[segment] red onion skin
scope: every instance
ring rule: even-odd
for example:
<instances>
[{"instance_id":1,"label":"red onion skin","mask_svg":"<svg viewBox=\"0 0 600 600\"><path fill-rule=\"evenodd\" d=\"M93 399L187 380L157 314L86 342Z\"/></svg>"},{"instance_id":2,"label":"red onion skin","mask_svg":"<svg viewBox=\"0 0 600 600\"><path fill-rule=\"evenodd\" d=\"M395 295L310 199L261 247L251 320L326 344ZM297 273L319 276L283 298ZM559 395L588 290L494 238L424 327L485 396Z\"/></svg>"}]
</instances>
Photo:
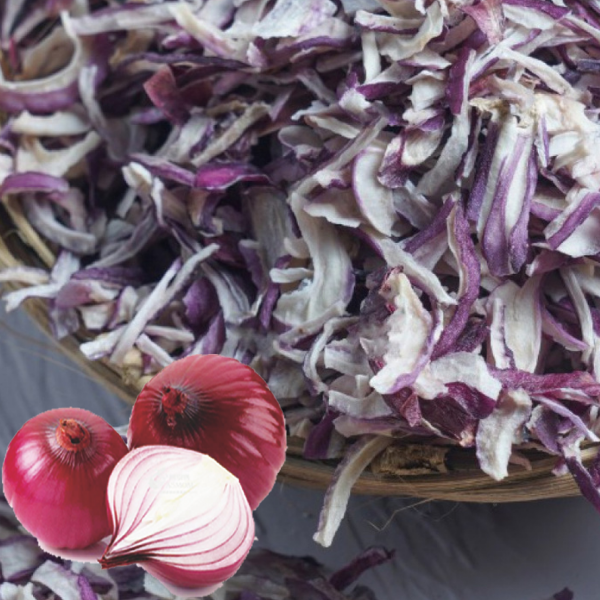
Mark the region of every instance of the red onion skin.
<instances>
[{"instance_id":1,"label":"red onion skin","mask_svg":"<svg viewBox=\"0 0 600 600\"><path fill-rule=\"evenodd\" d=\"M286 441L284 416L280 406L262 378L251 368L234 359L217 355L194 355L176 361L164 369L144 386L133 407L128 433L128 442L131 449L147 445L169 445L191 449L209 455L238 478L252 509L256 508L272 489L278 472L285 461Z\"/></svg>"},{"instance_id":2,"label":"red onion skin","mask_svg":"<svg viewBox=\"0 0 600 600\"><path fill-rule=\"evenodd\" d=\"M107 515L106 492L109 476L117 462L128 453L127 447L120 435L105 420L86 410L72 407L46 411L29 420L18 432L9 445L3 466L2 477L5 496L22 525L45 546L56 548L83 549L109 535L111 531Z\"/></svg>"}]
</instances>

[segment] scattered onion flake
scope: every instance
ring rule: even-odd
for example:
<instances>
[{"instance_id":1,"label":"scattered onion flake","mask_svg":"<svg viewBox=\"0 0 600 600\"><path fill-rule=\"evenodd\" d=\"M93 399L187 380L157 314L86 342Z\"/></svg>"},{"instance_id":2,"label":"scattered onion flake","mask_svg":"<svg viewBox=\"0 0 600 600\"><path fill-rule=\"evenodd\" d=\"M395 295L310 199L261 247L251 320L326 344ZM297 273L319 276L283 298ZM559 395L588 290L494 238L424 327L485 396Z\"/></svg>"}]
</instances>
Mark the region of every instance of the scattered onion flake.
<instances>
[{"instance_id":1,"label":"scattered onion flake","mask_svg":"<svg viewBox=\"0 0 600 600\"><path fill-rule=\"evenodd\" d=\"M121 598L131 600L174 600L178 597L172 593L154 577L136 565L102 569L100 565L48 557L37 545L35 538L22 533L14 515L0 494L0 567L2 574L0 593L1 600L50 600L57 597L66 600L114 600ZM210 600L247 600L252 597L267 600L281 600L287 598L298 600L310 600L316 597L325 600L375 600L375 594L363 584L354 585L364 572L390 561L395 553L380 547L370 547L333 573L329 572L312 557L286 556L263 549L253 548L236 574L225 582L221 588L206 598Z\"/></svg>"},{"instance_id":2,"label":"scattered onion flake","mask_svg":"<svg viewBox=\"0 0 600 600\"><path fill-rule=\"evenodd\" d=\"M579 461L581 443L597 441L600 392L600 163L598 159L600 83L600 3L565 0L450 1L302 0L110 3L62 2L58 19L56 3L31 0L31 10L16 12L10 2L1 15L0 140L0 199L43 255L59 257L52 269L11 268L0 277L28 287L4 295L9 310L31 297L44 298L55 336L64 337L84 327L89 338L80 346L87 358L111 360L132 381L145 381L173 360L197 354L219 354L248 364L264 379L284 409L290 435L303 439L306 458L337 458L367 435L474 449L483 470L495 479L505 477L510 462L525 462L514 450L525 445L553 456L570 469L587 496L600 506L596 480ZM336 494L346 495L356 474L336 476Z\"/></svg>"}]
</instances>

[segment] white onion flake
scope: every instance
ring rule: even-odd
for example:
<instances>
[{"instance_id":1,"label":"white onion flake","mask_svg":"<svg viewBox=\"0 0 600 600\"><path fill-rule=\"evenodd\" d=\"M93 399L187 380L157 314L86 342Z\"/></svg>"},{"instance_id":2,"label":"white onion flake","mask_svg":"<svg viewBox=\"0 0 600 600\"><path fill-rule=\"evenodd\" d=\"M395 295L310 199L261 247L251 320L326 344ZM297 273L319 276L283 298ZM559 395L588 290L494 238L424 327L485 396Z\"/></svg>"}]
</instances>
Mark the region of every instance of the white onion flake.
<instances>
[{"instance_id":1,"label":"white onion flake","mask_svg":"<svg viewBox=\"0 0 600 600\"><path fill-rule=\"evenodd\" d=\"M317 531L314 536L314 540L325 547L329 547L343 518L348 501L350 497L352 487L368 464L386 448L391 443L391 439L378 436L364 436L361 441L354 444L338 467L326 496L323 508L320 517Z\"/></svg>"},{"instance_id":2,"label":"white onion flake","mask_svg":"<svg viewBox=\"0 0 600 600\"><path fill-rule=\"evenodd\" d=\"M55 335L82 334L81 351L90 359L108 359L128 377L150 377L175 359L197 353L224 354L250 366L279 393L291 430L303 440L306 459L330 459L363 442L364 435L472 449L485 473L500 479L522 443L566 462L584 492L600 508L600 495L574 449L598 429L600 350L600 61L600 3L553 0L460 1L282 0L271 2L160 2L110 3L62 2L59 16L54 3L31 0L31 11L19 11L11 1L0 14L0 203L37 247L70 257L71 269L10 268L0 278L26 287L5 295L8 309L42 297Z\"/></svg>"}]
</instances>

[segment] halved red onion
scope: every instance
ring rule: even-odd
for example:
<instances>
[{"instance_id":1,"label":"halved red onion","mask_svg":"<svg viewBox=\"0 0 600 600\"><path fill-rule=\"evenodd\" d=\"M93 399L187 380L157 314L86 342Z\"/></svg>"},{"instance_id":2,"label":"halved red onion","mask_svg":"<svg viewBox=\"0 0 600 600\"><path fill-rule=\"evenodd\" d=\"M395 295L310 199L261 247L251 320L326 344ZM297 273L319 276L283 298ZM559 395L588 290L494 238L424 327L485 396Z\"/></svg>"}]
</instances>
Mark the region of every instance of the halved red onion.
<instances>
[{"instance_id":1,"label":"halved red onion","mask_svg":"<svg viewBox=\"0 0 600 600\"><path fill-rule=\"evenodd\" d=\"M253 369L232 358L215 355L194 355L179 360L166 367L144 386L133 407L128 432L129 448L160 444L188 448L209 455L238 478L253 511L272 489L277 475L285 459L286 441L284 417L279 404L265 383Z\"/></svg>"},{"instance_id":2,"label":"halved red onion","mask_svg":"<svg viewBox=\"0 0 600 600\"><path fill-rule=\"evenodd\" d=\"M236 572L248 554L254 540L254 523L250 506L237 478L208 456L192 450L167 446L148 446L131 451L114 469L108 484L107 500L113 535L100 563L105 568L137 563L175 594L186 597L209 595Z\"/></svg>"}]
</instances>

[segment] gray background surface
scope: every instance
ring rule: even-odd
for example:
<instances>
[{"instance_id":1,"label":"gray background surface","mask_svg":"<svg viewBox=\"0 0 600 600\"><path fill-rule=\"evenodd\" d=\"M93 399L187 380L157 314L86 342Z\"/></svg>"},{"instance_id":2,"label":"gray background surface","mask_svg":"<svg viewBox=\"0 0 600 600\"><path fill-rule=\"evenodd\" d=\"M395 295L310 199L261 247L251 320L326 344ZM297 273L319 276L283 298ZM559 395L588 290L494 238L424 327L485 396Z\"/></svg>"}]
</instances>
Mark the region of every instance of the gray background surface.
<instances>
[{"instance_id":1,"label":"gray background surface","mask_svg":"<svg viewBox=\"0 0 600 600\"><path fill-rule=\"evenodd\" d=\"M347 516L331 548L323 549L312 541L322 500L322 493L278 484L256 513L258 545L286 554L311 555L332 568L339 568L367 546L378 544L397 551L393 562L364 575L360 582L371 586L379 600L544 600L567 585L574 591L576 600L595 600L600 598L600 516L581 498L506 505L476 505L356 496L352 499ZM83 373L54 347L21 312L6 314L0 308L0 453L3 457L10 439L25 421L42 411L53 407L78 406L92 410L114 425L126 424L129 409Z\"/></svg>"}]
</instances>

